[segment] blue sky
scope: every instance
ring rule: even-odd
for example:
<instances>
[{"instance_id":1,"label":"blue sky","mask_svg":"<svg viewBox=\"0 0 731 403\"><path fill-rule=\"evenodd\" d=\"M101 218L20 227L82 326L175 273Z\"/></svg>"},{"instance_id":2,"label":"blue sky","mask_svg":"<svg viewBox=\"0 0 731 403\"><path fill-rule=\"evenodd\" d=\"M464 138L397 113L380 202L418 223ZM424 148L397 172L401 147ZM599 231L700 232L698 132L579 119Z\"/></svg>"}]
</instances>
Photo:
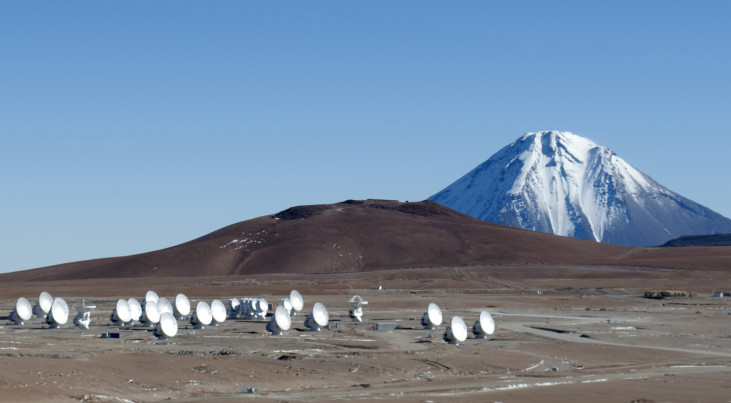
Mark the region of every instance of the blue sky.
<instances>
[{"instance_id":1,"label":"blue sky","mask_svg":"<svg viewBox=\"0 0 731 403\"><path fill-rule=\"evenodd\" d=\"M79 260L145 252L185 242L232 223L277 212L291 206L367 198L422 200L436 193L524 133L541 130L568 130L603 144L665 186L724 215L731 216L731 169L727 168L731 141L731 24L731 2L613 1L464 1L166 2L38 2L0 3L0 245L0 273Z\"/></svg>"}]
</instances>

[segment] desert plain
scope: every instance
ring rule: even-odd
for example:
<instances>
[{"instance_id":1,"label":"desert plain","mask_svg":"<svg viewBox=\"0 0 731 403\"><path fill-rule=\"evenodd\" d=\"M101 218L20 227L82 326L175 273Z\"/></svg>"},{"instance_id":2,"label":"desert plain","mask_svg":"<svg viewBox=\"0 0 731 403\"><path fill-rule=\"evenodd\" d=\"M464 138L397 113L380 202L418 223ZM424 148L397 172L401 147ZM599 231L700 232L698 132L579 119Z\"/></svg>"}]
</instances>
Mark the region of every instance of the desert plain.
<instances>
[{"instance_id":1,"label":"desert plain","mask_svg":"<svg viewBox=\"0 0 731 403\"><path fill-rule=\"evenodd\" d=\"M571 265L488 265L476 266L382 270L354 273L201 277L143 278L4 282L0 287L0 401L150 402L167 400L187 402L259 400L288 402L342 400L428 402L555 402L578 401L646 402L731 402L731 299L714 297L711 293L731 289L729 270ZM113 326L109 317L118 297L142 299L149 288L170 299L184 292L193 304L199 300L262 297L275 304L293 289L301 291L306 305L283 336L272 336L265 328L267 321L233 320L196 330L187 321L180 321L177 337L159 341L149 329L136 326ZM90 329L78 329L70 323L59 329L49 329L36 317L24 325L11 325L5 320L20 295L35 303L41 290L65 299L71 305L85 298L96 304ZM493 335L477 340L471 332L461 345L448 344L442 338L451 316L461 316L470 329L483 309L491 313L497 326ZM329 328L316 333L305 329L304 320L315 301L326 305L330 315ZM419 321L431 301L442 308L444 323L435 330L425 330ZM346 301L356 294L367 300L362 322L351 322ZM643 298L646 290L677 290L690 292L693 297ZM376 330L376 323L397 322L396 330ZM119 339L101 338L102 333L119 332Z\"/></svg>"}]
</instances>

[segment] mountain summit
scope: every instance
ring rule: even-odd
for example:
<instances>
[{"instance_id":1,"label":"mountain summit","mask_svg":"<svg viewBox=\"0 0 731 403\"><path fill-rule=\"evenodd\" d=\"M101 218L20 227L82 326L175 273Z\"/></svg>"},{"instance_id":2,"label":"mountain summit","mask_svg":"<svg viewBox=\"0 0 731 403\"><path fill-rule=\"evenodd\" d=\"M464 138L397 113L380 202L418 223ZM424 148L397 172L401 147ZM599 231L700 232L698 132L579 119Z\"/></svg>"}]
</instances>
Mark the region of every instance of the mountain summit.
<instances>
[{"instance_id":1,"label":"mountain summit","mask_svg":"<svg viewBox=\"0 0 731 403\"><path fill-rule=\"evenodd\" d=\"M526 134L501 150L467 174L429 199L438 203L481 220L548 233L602 242L633 246L646 246L659 245L671 239L686 235L731 232L731 220L664 187L629 164L608 148L599 146L589 139L567 132L545 131Z\"/></svg>"}]
</instances>

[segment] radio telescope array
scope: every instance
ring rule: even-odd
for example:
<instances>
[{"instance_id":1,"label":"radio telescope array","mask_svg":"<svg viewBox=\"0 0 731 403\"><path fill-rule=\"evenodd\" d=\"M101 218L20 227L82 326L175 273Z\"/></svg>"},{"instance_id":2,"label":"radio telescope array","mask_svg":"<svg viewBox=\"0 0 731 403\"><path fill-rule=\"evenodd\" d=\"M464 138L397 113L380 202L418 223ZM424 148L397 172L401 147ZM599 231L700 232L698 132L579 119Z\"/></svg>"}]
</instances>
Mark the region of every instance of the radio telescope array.
<instances>
[{"instance_id":1,"label":"radio telescope array","mask_svg":"<svg viewBox=\"0 0 731 403\"><path fill-rule=\"evenodd\" d=\"M321 331L321 328L327 326L329 319L329 314L327 308L322 303L316 302L313 306L312 312L308 315L304 323L307 328L311 331Z\"/></svg>"},{"instance_id":2,"label":"radio telescope array","mask_svg":"<svg viewBox=\"0 0 731 403\"><path fill-rule=\"evenodd\" d=\"M238 317L244 319L253 319L253 298L243 298L239 300L238 311Z\"/></svg>"},{"instance_id":3,"label":"radio telescope array","mask_svg":"<svg viewBox=\"0 0 731 403\"><path fill-rule=\"evenodd\" d=\"M33 309L29 300L23 297L19 297L17 301L14 308L8 318L13 324L18 325L23 325L25 320L26 321L31 319L33 315Z\"/></svg>"},{"instance_id":4,"label":"radio telescope array","mask_svg":"<svg viewBox=\"0 0 731 403\"><path fill-rule=\"evenodd\" d=\"M252 298L241 298L238 302L238 308L237 317L244 319L252 319Z\"/></svg>"},{"instance_id":5,"label":"radio telescope array","mask_svg":"<svg viewBox=\"0 0 731 403\"><path fill-rule=\"evenodd\" d=\"M240 315L243 319L265 319L266 315L268 311L268 303L266 299L262 298L243 298L239 307Z\"/></svg>"},{"instance_id":6,"label":"radio telescope array","mask_svg":"<svg viewBox=\"0 0 731 403\"><path fill-rule=\"evenodd\" d=\"M209 304L204 301L198 301L191 315L191 302L185 294L177 294L172 304L166 297L159 297L155 291L148 290L141 305L135 298L117 300L109 319L117 326L130 326L137 322L143 327L153 327L152 332L160 341L176 336L179 329L178 320L185 320L187 316L194 329L202 329L210 325L217 326L227 320L238 318L260 320L266 318L269 308L266 298L231 298L227 304L216 298ZM27 298L19 297L8 319L13 325L22 325L36 314L43 318L49 328L57 328L67 323L70 308L62 297L53 298L49 292L42 292L34 307ZM469 331L462 316L453 316L443 335L443 340L451 344L459 345L465 342L471 329L476 339L485 339L495 331L495 322L489 311L483 310ZM279 303L270 319L266 324L266 331L274 335L281 335L292 328L292 318L304 307L304 299L297 290L291 290L289 296L280 299ZM319 331L328 326L330 315L324 304L317 301L303 323L309 331ZM78 313L72 322L81 329L89 329L91 311L97 307L83 298L82 301L72 306ZM428 304L426 311L420 321L425 329L435 329L443 323L443 313L439 306L433 302ZM362 322L362 306L369 303L357 294L346 303L350 306L349 314L353 322Z\"/></svg>"}]
</instances>

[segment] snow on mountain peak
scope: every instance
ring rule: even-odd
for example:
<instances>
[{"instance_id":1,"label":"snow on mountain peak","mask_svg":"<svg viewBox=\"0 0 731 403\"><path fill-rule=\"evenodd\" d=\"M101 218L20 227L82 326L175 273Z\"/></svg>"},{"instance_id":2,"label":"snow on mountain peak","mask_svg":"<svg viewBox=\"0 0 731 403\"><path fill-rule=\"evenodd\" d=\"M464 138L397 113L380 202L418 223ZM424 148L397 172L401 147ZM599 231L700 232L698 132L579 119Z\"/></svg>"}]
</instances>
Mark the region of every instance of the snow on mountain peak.
<instances>
[{"instance_id":1,"label":"snow on mountain peak","mask_svg":"<svg viewBox=\"0 0 731 403\"><path fill-rule=\"evenodd\" d=\"M502 149L485 162L443 190L431 197L433 201L480 219L533 230L586 239L631 245L657 245L676 236L685 235L687 231L705 231L705 228L727 228L731 232L731 221L663 187L619 157L612 151L576 134L563 131L540 131L526 134ZM707 222L709 217L720 218L715 224L701 225L694 217L700 214ZM637 227L652 234L627 234L622 231L636 231ZM684 216L679 224L676 215Z\"/></svg>"}]
</instances>

